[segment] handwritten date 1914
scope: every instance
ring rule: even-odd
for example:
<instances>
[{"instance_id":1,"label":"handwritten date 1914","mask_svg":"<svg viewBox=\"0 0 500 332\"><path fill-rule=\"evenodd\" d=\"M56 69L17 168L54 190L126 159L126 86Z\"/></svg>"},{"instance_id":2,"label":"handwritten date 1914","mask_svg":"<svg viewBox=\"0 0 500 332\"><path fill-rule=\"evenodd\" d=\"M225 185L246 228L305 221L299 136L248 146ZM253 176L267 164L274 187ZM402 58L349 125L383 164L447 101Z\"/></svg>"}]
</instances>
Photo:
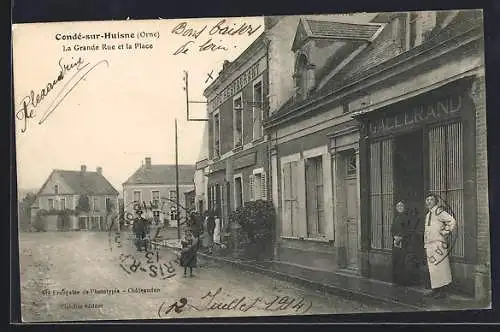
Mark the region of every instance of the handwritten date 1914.
<instances>
[{"instance_id":1,"label":"handwritten date 1914","mask_svg":"<svg viewBox=\"0 0 500 332\"><path fill-rule=\"evenodd\" d=\"M29 120L35 118L39 107L46 97L49 97L56 88L64 81L66 82L55 96L41 117L38 123L42 125L48 117L59 105L64 99L88 74L98 66L102 64L109 66L108 60L102 60L92 65L80 57L76 60L73 58L69 61L62 58L58 61L59 68L59 72L56 78L49 82L41 89L36 92L33 90L21 100L21 108L16 111L16 119L24 122L24 127L20 129L22 133L26 132ZM69 79L65 78L70 75Z\"/></svg>"},{"instance_id":2,"label":"handwritten date 1914","mask_svg":"<svg viewBox=\"0 0 500 332\"><path fill-rule=\"evenodd\" d=\"M286 296L274 296L270 299L266 299L262 297L250 298L245 296L239 297L227 296L223 296L221 287L214 292L210 291L200 298L201 303L192 304L185 296L169 305L165 301L161 304L158 310L158 316L163 317L168 315L173 312L179 314L184 311L191 309L199 312L208 311L234 311L247 312L251 310L255 310L267 312L279 312L290 311L299 314L303 314L310 310L313 302L307 301L303 298L297 298Z\"/></svg>"}]
</instances>

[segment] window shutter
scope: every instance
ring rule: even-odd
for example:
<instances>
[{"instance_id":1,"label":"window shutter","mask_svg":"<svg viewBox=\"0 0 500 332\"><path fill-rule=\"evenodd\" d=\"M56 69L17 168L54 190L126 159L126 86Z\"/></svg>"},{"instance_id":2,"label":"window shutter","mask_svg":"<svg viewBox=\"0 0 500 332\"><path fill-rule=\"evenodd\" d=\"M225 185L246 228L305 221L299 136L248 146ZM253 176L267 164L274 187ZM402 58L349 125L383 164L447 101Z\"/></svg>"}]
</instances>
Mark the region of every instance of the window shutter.
<instances>
[{"instance_id":1,"label":"window shutter","mask_svg":"<svg viewBox=\"0 0 500 332\"><path fill-rule=\"evenodd\" d=\"M253 201L256 199L256 194L254 189L255 183L255 177L253 174L249 176L249 184L250 200Z\"/></svg>"},{"instance_id":2,"label":"window shutter","mask_svg":"<svg viewBox=\"0 0 500 332\"><path fill-rule=\"evenodd\" d=\"M261 191L261 199L263 200L267 200L267 183L266 172L262 172L261 175L261 187L260 185Z\"/></svg>"},{"instance_id":3,"label":"window shutter","mask_svg":"<svg viewBox=\"0 0 500 332\"><path fill-rule=\"evenodd\" d=\"M292 199L291 184L290 180L291 176L291 163L283 164L282 172L282 176L281 180L282 182L283 198L282 231L282 235L287 236L293 236L292 217L293 202L290 200Z\"/></svg>"}]
</instances>

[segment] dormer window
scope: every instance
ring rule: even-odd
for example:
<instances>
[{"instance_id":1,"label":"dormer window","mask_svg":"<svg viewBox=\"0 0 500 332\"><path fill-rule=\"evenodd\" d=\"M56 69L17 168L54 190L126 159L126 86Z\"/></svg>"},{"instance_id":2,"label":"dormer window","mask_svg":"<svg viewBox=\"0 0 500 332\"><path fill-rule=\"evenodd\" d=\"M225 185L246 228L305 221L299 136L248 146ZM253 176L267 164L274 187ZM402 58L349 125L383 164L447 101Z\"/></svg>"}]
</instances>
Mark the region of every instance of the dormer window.
<instances>
[{"instance_id":1,"label":"dormer window","mask_svg":"<svg viewBox=\"0 0 500 332\"><path fill-rule=\"evenodd\" d=\"M306 73L308 61L305 54L299 54L296 59L294 75L295 89L295 93L297 98L305 97L306 91Z\"/></svg>"},{"instance_id":2,"label":"dormer window","mask_svg":"<svg viewBox=\"0 0 500 332\"><path fill-rule=\"evenodd\" d=\"M59 186L58 185L54 185L54 192L56 195L59 194Z\"/></svg>"},{"instance_id":3,"label":"dormer window","mask_svg":"<svg viewBox=\"0 0 500 332\"><path fill-rule=\"evenodd\" d=\"M296 59L294 75L293 75L295 83L296 98L302 99L306 98L311 90L315 84L315 80L314 65L310 63L306 55L302 53L299 53Z\"/></svg>"}]
</instances>

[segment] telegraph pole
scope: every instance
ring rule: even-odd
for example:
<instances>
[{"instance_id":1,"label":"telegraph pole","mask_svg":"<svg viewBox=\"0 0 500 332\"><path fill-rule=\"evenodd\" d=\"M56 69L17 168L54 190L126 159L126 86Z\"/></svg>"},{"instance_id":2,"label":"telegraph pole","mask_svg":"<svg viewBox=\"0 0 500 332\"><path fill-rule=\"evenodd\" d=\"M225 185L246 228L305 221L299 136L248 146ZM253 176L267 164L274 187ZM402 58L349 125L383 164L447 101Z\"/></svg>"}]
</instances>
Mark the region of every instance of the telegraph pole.
<instances>
[{"instance_id":1,"label":"telegraph pole","mask_svg":"<svg viewBox=\"0 0 500 332\"><path fill-rule=\"evenodd\" d=\"M175 207L177 223L177 234L179 240L180 238L180 233L179 202L179 183L178 156L178 138L177 123L177 119L175 119L175 161L176 181L176 207Z\"/></svg>"}]
</instances>

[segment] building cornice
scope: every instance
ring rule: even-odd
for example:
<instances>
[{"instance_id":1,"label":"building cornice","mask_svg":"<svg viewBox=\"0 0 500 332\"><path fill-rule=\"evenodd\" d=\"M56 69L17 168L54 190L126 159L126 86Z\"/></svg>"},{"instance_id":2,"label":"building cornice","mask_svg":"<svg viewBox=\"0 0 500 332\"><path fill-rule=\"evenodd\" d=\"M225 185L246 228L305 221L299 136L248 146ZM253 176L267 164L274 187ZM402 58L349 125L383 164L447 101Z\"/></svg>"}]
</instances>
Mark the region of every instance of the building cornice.
<instances>
[{"instance_id":1,"label":"building cornice","mask_svg":"<svg viewBox=\"0 0 500 332\"><path fill-rule=\"evenodd\" d=\"M270 119L264 123L264 128L269 129L276 127L312 112L316 111L317 109L338 101L352 94L363 90L367 88L385 82L390 77L395 77L415 68L426 64L436 59L444 54L448 54L477 41L482 38L482 30L481 26L476 26L462 33L453 36L444 40L433 40L414 48L364 72L348 81L341 87L332 91L325 95L316 98L304 104L292 108L288 111L280 114L279 111Z\"/></svg>"},{"instance_id":2,"label":"building cornice","mask_svg":"<svg viewBox=\"0 0 500 332\"><path fill-rule=\"evenodd\" d=\"M258 36L254 42L253 42L233 61L224 69L223 69L218 77L205 89L203 94L207 99L215 93L218 88L225 84L229 84L231 75L244 65L250 61L254 57L256 53L263 49L267 48L268 41L266 37L265 32Z\"/></svg>"}]
</instances>

